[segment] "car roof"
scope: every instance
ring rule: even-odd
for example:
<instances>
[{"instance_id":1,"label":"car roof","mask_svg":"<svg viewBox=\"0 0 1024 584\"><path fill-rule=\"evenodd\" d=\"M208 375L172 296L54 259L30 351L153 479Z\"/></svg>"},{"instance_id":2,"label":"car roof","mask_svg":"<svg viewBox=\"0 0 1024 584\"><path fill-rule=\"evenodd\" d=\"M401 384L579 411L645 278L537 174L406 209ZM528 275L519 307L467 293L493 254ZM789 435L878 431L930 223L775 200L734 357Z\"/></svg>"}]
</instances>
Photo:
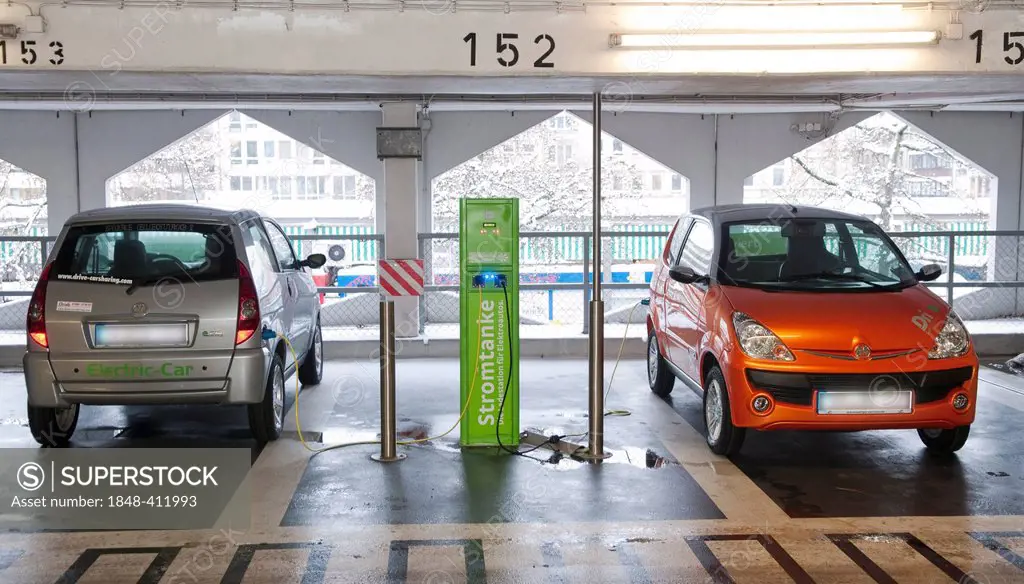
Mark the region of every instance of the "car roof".
<instances>
[{"instance_id":1,"label":"car roof","mask_svg":"<svg viewBox=\"0 0 1024 584\"><path fill-rule=\"evenodd\" d=\"M208 221L218 221L228 223L239 223L261 216L256 212L248 209L234 211L196 205L164 203L160 204L146 204L103 208L85 211L74 215L66 222L70 224L106 221L143 221L156 220L187 221L191 220Z\"/></svg>"},{"instance_id":2,"label":"car roof","mask_svg":"<svg viewBox=\"0 0 1024 584\"><path fill-rule=\"evenodd\" d=\"M704 217L715 225L731 222L753 221L768 219L781 219L791 217L813 219L835 219L861 221L870 221L865 217L834 210L816 207L773 204L730 204L704 207L693 210L690 214Z\"/></svg>"}]
</instances>

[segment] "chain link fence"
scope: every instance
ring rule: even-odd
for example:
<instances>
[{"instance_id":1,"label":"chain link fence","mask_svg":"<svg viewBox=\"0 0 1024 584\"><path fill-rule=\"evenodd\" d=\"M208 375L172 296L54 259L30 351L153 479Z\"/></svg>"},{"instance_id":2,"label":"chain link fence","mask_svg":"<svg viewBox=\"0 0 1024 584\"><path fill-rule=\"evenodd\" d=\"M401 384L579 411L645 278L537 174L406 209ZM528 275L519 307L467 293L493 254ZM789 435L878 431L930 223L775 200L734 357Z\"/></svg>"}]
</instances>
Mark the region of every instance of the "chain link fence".
<instances>
[{"instance_id":1,"label":"chain link fence","mask_svg":"<svg viewBox=\"0 0 1024 584\"><path fill-rule=\"evenodd\" d=\"M1024 231L928 231L891 233L916 270L928 263L940 264L944 275L927 285L951 304L966 321L1007 319L1024 315ZM563 337L587 334L592 279L589 266L593 254L592 235L588 232L527 232L520 235L520 304L522 337ZM328 264L315 275L322 302L322 320L327 340L378 339L379 298L376 280L376 261L386 257L383 234L312 234L291 236L301 257L316 252L328 256ZM618 336L629 320L631 337L643 335L647 308L637 304L647 296L654 263L663 248L668 232L605 232L602 238L603 274L607 335ZM419 256L425 259L426 293L419 299L420 333L434 339L459 336L459 235L452 233L418 234ZM27 304L54 240L50 236L0 237L0 343L23 344Z\"/></svg>"}]
</instances>

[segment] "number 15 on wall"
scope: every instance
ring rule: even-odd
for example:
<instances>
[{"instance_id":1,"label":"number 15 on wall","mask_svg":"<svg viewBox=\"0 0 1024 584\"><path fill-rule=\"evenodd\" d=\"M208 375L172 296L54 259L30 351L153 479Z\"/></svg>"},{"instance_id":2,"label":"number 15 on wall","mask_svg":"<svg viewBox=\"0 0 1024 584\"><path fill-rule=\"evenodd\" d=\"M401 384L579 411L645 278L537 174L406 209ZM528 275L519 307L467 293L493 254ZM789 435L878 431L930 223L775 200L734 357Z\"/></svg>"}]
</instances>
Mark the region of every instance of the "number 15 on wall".
<instances>
[{"instance_id":1,"label":"number 15 on wall","mask_svg":"<svg viewBox=\"0 0 1024 584\"><path fill-rule=\"evenodd\" d=\"M527 38L520 40L520 35L516 33L496 33L495 58L498 64L507 68L515 67L520 64L521 54L519 44L527 42ZM555 50L556 44L552 36L547 34L539 34L533 40L533 47L522 50L529 55L527 59L539 55L533 62L533 68L554 68L554 63L550 60ZM473 67L477 66L478 48L478 35L474 32L470 32L461 40L469 45L469 65Z\"/></svg>"}]
</instances>

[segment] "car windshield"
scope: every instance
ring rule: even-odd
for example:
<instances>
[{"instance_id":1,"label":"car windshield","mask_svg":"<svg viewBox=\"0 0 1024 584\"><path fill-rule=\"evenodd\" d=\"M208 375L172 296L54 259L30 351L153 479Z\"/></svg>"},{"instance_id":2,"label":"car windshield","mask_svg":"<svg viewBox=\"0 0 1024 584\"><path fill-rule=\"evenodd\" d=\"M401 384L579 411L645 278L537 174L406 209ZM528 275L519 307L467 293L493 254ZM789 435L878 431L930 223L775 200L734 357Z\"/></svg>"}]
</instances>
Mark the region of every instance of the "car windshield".
<instances>
[{"instance_id":1,"label":"car windshield","mask_svg":"<svg viewBox=\"0 0 1024 584\"><path fill-rule=\"evenodd\" d=\"M54 279L88 282L143 285L165 279L176 279L182 283L237 278L237 261L232 241L230 227L225 225L182 223L104 223L70 227L53 264Z\"/></svg>"},{"instance_id":2,"label":"car windshield","mask_svg":"<svg viewBox=\"0 0 1024 584\"><path fill-rule=\"evenodd\" d=\"M763 288L818 291L891 290L913 285L917 282L914 272L898 249L877 225L869 221L838 219L790 219L783 221L765 219L758 221L734 222L724 224L723 245L719 267L719 279L723 284Z\"/></svg>"}]
</instances>

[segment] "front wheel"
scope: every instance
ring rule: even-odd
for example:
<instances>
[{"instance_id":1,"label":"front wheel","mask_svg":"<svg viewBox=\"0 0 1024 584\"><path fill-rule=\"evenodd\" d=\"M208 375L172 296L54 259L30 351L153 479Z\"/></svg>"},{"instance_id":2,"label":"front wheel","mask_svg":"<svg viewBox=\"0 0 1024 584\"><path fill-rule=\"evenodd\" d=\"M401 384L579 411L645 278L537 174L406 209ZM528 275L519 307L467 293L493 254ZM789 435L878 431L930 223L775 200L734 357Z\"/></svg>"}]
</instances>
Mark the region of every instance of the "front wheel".
<instances>
[{"instance_id":1,"label":"front wheel","mask_svg":"<svg viewBox=\"0 0 1024 584\"><path fill-rule=\"evenodd\" d=\"M51 408L28 406L27 411L30 430L34 438L40 445L52 447L60 447L67 446L77 426L80 408L79 404L74 404L66 408Z\"/></svg>"},{"instance_id":2,"label":"front wheel","mask_svg":"<svg viewBox=\"0 0 1024 584\"><path fill-rule=\"evenodd\" d=\"M966 425L950 429L919 429L918 434L924 444L929 451L939 454L951 454L961 449L965 444L968 438L970 430L970 425Z\"/></svg>"},{"instance_id":3,"label":"front wheel","mask_svg":"<svg viewBox=\"0 0 1024 584\"><path fill-rule=\"evenodd\" d=\"M283 430L283 422L285 394L283 368L283 362L280 356L275 354L272 361L270 374L267 380L263 401L248 406L248 415L251 432L258 443L263 444L277 440Z\"/></svg>"},{"instance_id":4,"label":"front wheel","mask_svg":"<svg viewBox=\"0 0 1024 584\"><path fill-rule=\"evenodd\" d=\"M703 404L707 435L707 443L713 453L724 456L730 456L738 452L742 446L745 436L745 429L733 425L731 418L731 404L725 378L719 367L715 365L710 370L705 379Z\"/></svg>"}]
</instances>

